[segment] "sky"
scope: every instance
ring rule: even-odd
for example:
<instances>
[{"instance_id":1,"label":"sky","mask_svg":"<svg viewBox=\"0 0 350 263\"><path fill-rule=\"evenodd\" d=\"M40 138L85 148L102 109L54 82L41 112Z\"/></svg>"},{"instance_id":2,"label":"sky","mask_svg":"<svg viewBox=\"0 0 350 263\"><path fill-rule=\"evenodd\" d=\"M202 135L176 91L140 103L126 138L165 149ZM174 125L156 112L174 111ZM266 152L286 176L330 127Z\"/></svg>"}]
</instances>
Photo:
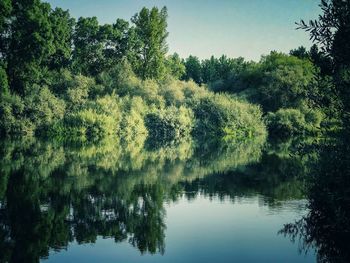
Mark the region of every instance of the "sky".
<instances>
[{"instance_id":1,"label":"sky","mask_svg":"<svg viewBox=\"0 0 350 263\"><path fill-rule=\"evenodd\" d=\"M69 9L72 16L76 18L81 17L96 16L101 24L114 22L118 17L129 21L131 17L145 6L150 8L154 6L161 7L166 6L168 10L168 45L170 54L176 52L182 57L187 57L191 54L203 59L212 56L220 56L224 54L230 57L237 57L241 56L249 60L259 60L260 56L268 53L272 50L286 52L301 45L308 47L312 45L306 32L296 29L295 23L301 19L315 19L321 12L318 5L321 0L45 0L54 7L58 6L64 9Z\"/></svg>"}]
</instances>

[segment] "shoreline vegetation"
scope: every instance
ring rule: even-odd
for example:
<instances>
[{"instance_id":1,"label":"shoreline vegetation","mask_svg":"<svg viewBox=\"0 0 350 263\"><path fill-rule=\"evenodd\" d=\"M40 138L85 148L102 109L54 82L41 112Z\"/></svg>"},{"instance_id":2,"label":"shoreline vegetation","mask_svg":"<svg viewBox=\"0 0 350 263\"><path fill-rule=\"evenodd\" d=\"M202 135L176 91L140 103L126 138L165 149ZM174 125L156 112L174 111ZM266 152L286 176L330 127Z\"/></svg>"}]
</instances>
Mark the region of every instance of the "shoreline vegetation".
<instances>
[{"instance_id":1,"label":"shoreline vegetation","mask_svg":"<svg viewBox=\"0 0 350 263\"><path fill-rule=\"evenodd\" d=\"M332 77L332 61L314 46L308 52L303 46L291 51L289 55L273 51L268 55L262 56L260 62L246 61L242 58L214 57L200 61L195 55L182 60L177 54L167 55L167 8L144 8L131 18L131 23L121 19L112 24L99 24L96 17L80 18L76 21L68 12L59 8L52 9L49 4L36 0L26 2L6 0L1 2L0 41L0 81L1 85L0 116L0 131L2 135L19 136L35 136L69 140L93 141L108 136L117 136L126 141L133 141L140 137L164 141L177 140L186 136L240 139L256 137L268 134L284 138L296 135L317 135L325 131L338 131L341 126L342 103L335 92Z\"/></svg>"}]
</instances>

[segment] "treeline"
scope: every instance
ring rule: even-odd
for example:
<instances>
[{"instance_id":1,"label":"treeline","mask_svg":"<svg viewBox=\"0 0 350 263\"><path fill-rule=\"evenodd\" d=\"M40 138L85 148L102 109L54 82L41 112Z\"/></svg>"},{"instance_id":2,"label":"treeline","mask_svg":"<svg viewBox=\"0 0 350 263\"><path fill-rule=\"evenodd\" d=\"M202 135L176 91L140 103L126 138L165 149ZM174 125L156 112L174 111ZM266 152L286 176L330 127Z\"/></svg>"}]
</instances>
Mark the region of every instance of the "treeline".
<instances>
[{"instance_id":1,"label":"treeline","mask_svg":"<svg viewBox=\"0 0 350 263\"><path fill-rule=\"evenodd\" d=\"M215 94L204 87L200 87L192 82L182 82L178 80L184 72L185 68L177 54L167 57L167 11L165 7L160 10L155 7L151 9L144 8L133 16L130 23L121 19L112 24L100 25L96 17L73 19L68 12L58 8L52 9L49 4L36 0L21 1L15 0L1 1L0 36L1 40L0 55L1 100L0 105L0 129L3 134L33 134L69 138L81 138L85 139L98 138L108 135L117 135L128 140L148 136L171 140L191 134L219 136L228 135L235 137L249 137L266 132L259 107L235 99L228 95Z\"/></svg>"},{"instance_id":2,"label":"treeline","mask_svg":"<svg viewBox=\"0 0 350 263\"><path fill-rule=\"evenodd\" d=\"M332 60L319 51L315 44L308 52L303 46L291 51L289 55L273 51L268 55L262 56L259 62L247 61L242 58L229 58L223 55L219 59L213 56L209 59L201 60L197 57L191 56L183 60L186 70L181 79L188 80L193 79L197 84L206 85L214 92L226 92L260 105L264 111L271 132L280 136L284 135L314 133L323 129L339 127L340 117L342 110L342 103L337 93L334 89Z\"/></svg>"},{"instance_id":3,"label":"treeline","mask_svg":"<svg viewBox=\"0 0 350 263\"><path fill-rule=\"evenodd\" d=\"M81 74L85 76L94 77L127 59L130 63L134 72L142 79L162 79L169 73L176 72L177 56L166 56L167 49L166 38L168 34L167 29L167 9L152 8L151 10L144 8L131 19L132 24L122 19L117 19L115 23L100 25L96 17L80 17L77 21L70 16L69 12L58 8L52 9L48 3L43 3L39 0L20 1L16 0L4 0L1 4L1 19L0 23L1 35L1 80L3 92L9 89L22 95L30 91L33 84L50 84L50 72L54 70L69 69L74 75Z\"/></svg>"},{"instance_id":4,"label":"treeline","mask_svg":"<svg viewBox=\"0 0 350 263\"><path fill-rule=\"evenodd\" d=\"M242 58L214 57L200 61L195 55L182 60L177 54L167 56L167 8L144 8L133 16L130 22L120 19L112 24L100 25L96 17L73 19L68 12L58 8L54 9L39 0L5 0L0 3L0 78L1 90L0 113L0 131L4 134L42 134L65 137L99 137L108 134L117 134L123 137L147 136L175 138L188 134L230 135L234 137L244 137L265 132L263 118L271 134L287 136L298 134L314 134L324 130L338 131L349 114L349 40L349 7L347 1L322 1L321 5L324 12L317 21L311 21L308 26L303 20L298 27L311 31L311 38L317 43L308 51L302 47L292 50L288 55L273 51L268 55L262 56L259 62L246 61ZM261 105L261 109L249 103Z\"/></svg>"},{"instance_id":5,"label":"treeline","mask_svg":"<svg viewBox=\"0 0 350 263\"><path fill-rule=\"evenodd\" d=\"M246 61L242 58L231 59L224 56L217 58L213 57L201 61L196 56L190 56L183 61L186 70L182 78L186 80L192 79L199 84L206 84L214 91L233 93L250 101L261 105L264 111L270 131L279 135L301 133L312 133L321 129L336 131L342 125L348 125L349 121L350 89L350 2L339 0L322 0L320 4L322 12L317 20L307 23L302 20L297 24L299 29L303 29L310 33L311 40L315 43L308 51L303 47L291 50L289 55L273 52L266 56L262 56L259 62Z\"/></svg>"}]
</instances>

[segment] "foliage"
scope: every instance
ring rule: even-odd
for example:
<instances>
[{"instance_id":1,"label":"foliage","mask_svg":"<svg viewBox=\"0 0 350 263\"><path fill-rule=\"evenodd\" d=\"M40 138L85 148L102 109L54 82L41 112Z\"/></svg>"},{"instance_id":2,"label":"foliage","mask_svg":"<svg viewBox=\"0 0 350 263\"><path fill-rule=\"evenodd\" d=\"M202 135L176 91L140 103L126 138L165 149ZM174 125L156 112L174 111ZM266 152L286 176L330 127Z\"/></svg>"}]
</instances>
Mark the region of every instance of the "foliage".
<instances>
[{"instance_id":1,"label":"foliage","mask_svg":"<svg viewBox=\"0 0 350 263\"><path fill-rule=\"evenodd\" d=\"M68 68L71 62L72 48L71 48L73 41L73 29L75 25L75 19L71 18L69 12L64 10L60 8L56 8L51 11L49 17L50 21L51 29L54 34L53 45L55 50L49 59L48 65L50 69L55 69Z\"/></svg>"},{"instance_id":2,"label":"foliage","mask_svg":"<svg viewBox=\"0 0 350 263\"><path fill-rule=\"evenodd\" d=\"M25 105L21 98L17 95L5 94L1 96L0 111L0 134L11 134L28 135L32 135L34 128L33 124L25 115Z\"/></svg>"},{"instance_id":3,"label":"foliage","mask_svg":"<svg viewBox=\"0 0 350 263\"><path fill-rule=\"evenodd\" d=\"M69 135L79 136L86 137L100 137L105 135L112 134L116 132L115 122L113 117L98 113L98 112L92 109L85 109L74 113L68 116L65 121L66 128Z\"/></svg>"},{"instance_id":4,"label":"foliage","mask_svg":"<svg viewBox=\"0 0 350 263\"><path fill-rule=\"evenodd\" d=\"M26 115L36 128L38 132L41 130L45 130L56 122L62 120L65 113L65 102L62 100L54 96L47 87L33 86L32 90L35 91L26 97L24 101L25 105Z\"/></svg>"},{"instance_id":5,"label":"foliage","mask_svg":"<svg viewBox=\"0 0 350 263\"><path fill-rule=\"evenodd\" d=\"M309 54L304 46L301 46L296 49L294 49L290 50L289 54L293 56L298 57L300 59L308 59L310 57Z\"/></svg>"},{"instance_id":6,"label":"foliage","mask_svg":"<svg viewBox=\"0 0 350 263\"><path fill-rule=\"evenodd\" d=\"M9 88L7 76L6 71L4 66L0 64L0 95L3 94L5 94L9 92Z\"/></svg>"},{"instance_id":7,"label":"foliage","mask_svg":"<svg viewBox=\"0 0 350 263\"><path fill-rule=\"evenodd\" d=\"M193 126L194 120L193 112L189 109L182 106L178 108L173 106L162 110L147 113L145 121L150 136L154 138L160 139L164 138L172 140L174 139L178 139L191 133Z\"/></svg>"},{"instance_id":8,"label":"foliage","mask_svg":"<svg viewBox=\"0 0 350 263\"><path fill-rule=\"evenodd\" d=\"M185 63L186 72L184 76L183 77L184 80L192 80L198 84L202 83L202 78L201 65L199 60L198 57L192 56L191 55L185 60L184 65Z\"/></svg>"},{"instance_id":9,"label":"foliage","mask_svg":"<svg viewBox=\"0 0 350 263\"><path fill-rule=\"evenodd\" d=\"M168 74L172 76L176 79L181 79L185 73L186 71L186 67L181 59L177 53L174 53L174 54L167 57L166 64L167 71L169 72Z\"/></svg>"},{"instance_id":10,"label":"foliage","mask_svg":"<svg viewBox=\"0 0 350 263\"><path fill-rule=\"evenodd\" d=\"M144 141L148 133L148 131L145 125L144 118L145 113L146 114L147 110L147 106L141 97L125 97L121 102L121 106L123 110L123 114L121 124L121 137L125 140L129 142L134 140L139 137Z\"/></svg>"},{"instance_id":11,"label":"foliage","mask_svg":"<svg viewBox=\"0 0 350 263\"><path fill-rule=\"evenodd\" d=\"M16 1L2 3L0 7L4 18L0 21L1 37L2 42L0 67L1 93L1 132L7 134L31 134L52 136L61 140L72 139L92 140L114 135L128 142L135 141L141 146L148 136L152 138L158 137L162 141L170 141L192 134L194 127L197 132L202 128L208 129L208 134L215 135L235 134L239 137L252 136L255 129L258 134L263 133L264 126L259 108L223 95L214 95L205 85L199 86L193 82L216 81L221 76L228 82L231 75L244 65L243 59L230 59L224 56L218 59L212 58L201 63L198 58L190 56L185 62L176 53L167 57L167 8L144 8L131 19L133 26L121 19L117 19L115 23L100 25L96 17L80 17L76 22L68 12L59 8L51 9L50 5L39 0L27 1L23 3ZM220 112L214 112L212 106Z\"/></svg>"},{"instance_id":12,"label":"foliage","mask_svg":"<svg viewBox=\"0 0 350 263\"><path fill-rule=\"evenodd\" d=\"M302 60L293 56L289 56L274 52L273 51L270 55L262 58L260 67L261 77L259 85L257 89L258 94L255 98L256 101L261 103L265 111L275 111L280 108L293 107L298 107L302 101L306 99L309 92L310 86L313 80L315 72L314 66L307 60Z\"/></svg>"},{"instance_id":13,"label":"foliage","mask_svg":"<svg viewBox=\"0 0 350 263\"><path fill-rule=\"evenodd\" d=\"M295 135L311 134L319 131L321 122L323 118L323 114L319 110L311 109L305 109L302 111L298 109L288 108L282 108L274 113L271 112L267 114L266 118L268 125L269 130L271 133L280 137Z\"/></svg>"},{"instance_id":14,"label":"foliage","mask_svg":"<svg viewBox=\"0 0 350 263\"><path fill-rule=\"evenodd\" d=\"M81 108L87 101L89 96L89 89L90 91L92 85L94 85L94 80L90 78L82 76L83 75L77 75L79 76L74 76L68 83L66 91L65 98L68 103L69 107L69 109L73 110Z\"/></svg>"},{"instance_id":15,"label":"foliage","mask_svg":"<svg viewBox=\"0 0 350 263\"><path fill-rule=\"evenodd\" d=\"M54 35L52 31L50 20L50 5L39 0L25 1L14 0L12 3L13 8L11 13L17 18L12 20L11 27L11 33L6 35L11 39L7 39L9 45L5 52L5 56L7 60L8 68L8 76L11 88L20 94L24 94L34 84L41 84L47 68L47 62L52 54L56 51L53 43L54 39Z\"/></svg>"},{"instance_id":16,"label":"foliage","mask_svg":"<svg viewBox=\"0 0 350 263\"><path fill-rule=\"evenodd\" d=\"M165 6L160 10L156 7L154 7L150 10L144 7L139 13L135 14L131 20L135 25L135 33L137 37L137 41L136 58L133 65L135 71L141 79L153 78L160 79L164 76L165 68L165 55L167 51L166 39L169 33L166 31L167 23L167 10Z\"/></svg>"},{"instance_id":17,"label":"foliage","mask_svg":"<svg viewBox=\"0 0 350 263\"><path fill-rule=\"evenodd\" d=\"M194 108L195 118L197 119L196 128L196 132L204 135L214 133L214 134L231 135L234 137L248 137L259 134L263 134L265 131L265 127L261 119L262 113L259 107L251 104L239 101L227 95L216 94L214 95L211 94L200 99L198 103Z\"/></svg>"},{"instance_id":18,"label":"foliage","mask_svg":"<svg viewBox=\"0 0 350 263\"><path fill-rule=\"evenodd\" d=\"M321 55L328 58L332 63L332 77L333 75L335 89L339 98L342 102L344 107L342 112L344 118L348 123L348 117L350 110L349 106L350 104L349 80L346 76L348 75L350 64L350 18L349 14L350 10L350 6L349 1L335 0L322 0L320 6L322 11L317 20L312 20L307 23L303 20L298 23L298 27L307 31L310 32L310 37L317 45L321 47Z\"/></svg>"}]
</instances>

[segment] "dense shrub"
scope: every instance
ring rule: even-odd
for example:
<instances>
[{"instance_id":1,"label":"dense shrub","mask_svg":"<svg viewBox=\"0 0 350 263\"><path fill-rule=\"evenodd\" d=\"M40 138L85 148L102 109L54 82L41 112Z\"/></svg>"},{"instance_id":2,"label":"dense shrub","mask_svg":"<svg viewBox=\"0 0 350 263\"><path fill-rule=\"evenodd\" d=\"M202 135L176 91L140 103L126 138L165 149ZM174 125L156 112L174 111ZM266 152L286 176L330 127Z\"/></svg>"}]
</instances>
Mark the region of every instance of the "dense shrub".
<instances>
[{"instance_id":1,"label":"dense shrub","mask_svg":"<svg viewBox=\"0 0 350 263\"><path fill-rule=\"evenodd\" d=\"M5 68L0 61L0 94L3 94L8 93L9 86L8 83L8 78L6 73Z\"/></svg>"},{"instance_id":2,"label":"dense shrub","mask_svg":"<svg viewBox=\"0 0 350 263\"><path fill-rule=\"evenodd\" d=\"M274 113L271 112L267 114L266 118L268 126L270 133L277 135L281 137L287 137L293 135L298 135L314 133L320 130L321 121L323 120L323 114L319 110L305 109L302 110L298 109L292 109L288 108L286 109L280 109Z\"/></svg>"},{"instance_id":3,"label":"dense shrub","mask_svg":"<svg viewBox=\"0 0 350 263\"><path fill-rule=\"evenodd\" d=\"M1 96L0 111L1 120L0 123L0 129L3 134L17 134L19 135L24 134L33 134L33 132L43 132L47 130L47 128L62 120L65 112L65 102L53 95L47 87L40 87L36 85L33 85L30 93L23 99L16 95L10 94L5 94Z\"/></svg>"},{"instance_id":4,"label":"dense shrub","mask_svg":"<svg viewBox=\"0 0 350 263\"><path fill-rule=\"evenodd\" d=\"M41 87L34 85L30 94L24 100L25 104L25 108L26 116L33 124L38 132L44 131L45 130L54 123L62 120L65 112L65 102L52 94L48 87Z\"/></svg>"},{"instance_id":5,"label":"dense shrub","mask_svg":"<svg viewBox=\"0 0 350 263\"><path fill-rule=\"evenodd\" d=\"M144 122L144 117L148 110L148 106L145 103L141 97L126 97L121 100L122 118L120 128L120 135L122 139L129 142L136 139L138 137L142 137L142 139L145 139L148 133L147 129Z\"/></svg>"},{"instance_id":6,"label":"dense shrub","mask_svg":"<svg viewBox=\"0 0 350 263\"><path fill-rule=\"evenodd\" d=\"M177 81L172 79L168 79L168 80L163 82L160 86L160 90L159 91L160 95L165 99L165 102L167 106L175 106L179 107L179 106L183 105L185 98L183 86L181 82L182 81Z\"/></svg>"},{"instance_id":7,"label":"dense shrub","mask_svg":"<svg viewBox=\"0 0 350 263\"><path fill-rule=\"evenodd\" d=\"M227 91L235 94L239 93L250 101L254 103L260 104L265 112L276 111L280 108L294 108L299 107L300 102L309 98L311 87L314 89L316 68L309 59L302 59L274 51L266 56L262 56L261 60L257 63L253 62L246 62L238 59L230 66L231 70L227 70L225 74L220 73L220 60L213 60L214 65L217 64L216 71L221 78L215 78L208 83L211 90L218 92Z\"/></svg>"},{"instance_id":8,"label":"dense shrub","mask_svg":"<svg viewBox=\"0 0 350 263\"><path fill-rule=\"evenodd\" d=\"M94 80L90 78L88 78L80 75L74 77L71 83L69 83L69 86L66 92L66 99L69 106L69 110L75 110L81 108L87 101L89 96L89 92L90 88L94 85Z\"/></svg>"},{"instance_id":9,"label":"dense shrub","mask_svg":"<svg viewBox=\"0 0 350 263\"><path fill-rule=\"evenodd\" d=\"M253 135L265 133L265 127L261 118L262 114L259 107L245 102L241 102L227 95L220 94L211 95L201 98L198 104L194 108L195 118L197 119L196 126L196 133L205 134L227 135L231 135L235 137L251 136Z\"/></svg>"},{"instance_id":10,"label":"dense shrub","mask_svg":"<svg viewBox=\"0 0 350 263\"><path fill-rule=\"evenodd\" d=\"M115 122L112 116L99 113L93 109L85 109L72 114L66 119L67 131L68 133L72 133L79 136L86 137L102 137L106 135L112 134L116 134Z\"/></svg>"},{"instance_id":11,"label":"dense shrub","mask_svg":"<svg viewBox=\"0 0 350 263\"><path fill-rule=\"evenodd\" d=\"M106 94L114 92L120 96L124 96L128 95L131 90L135 87L139 85L140 81L133 72L130 65L127 61L123 61L122 63L118 64L111 68L107 71L103 72L97 76L97 83L104 87L104 93Z\"/></svg>"},{"instance_id":12,"label":"dense shrub","mask_svg":"<svg viewBox=\"0 0 350 263\"><path fill-rule=\"evenodd\" d=\"M194 122L194 118L192 110L189 109L182 106L178 108L173 106L168 108L160 110L155 111L147 114L145 120L147 128L151 137L172 139L176 139L181 136L185 136L190 134L192 130Z\"/></svg>"},{"instance_id":13,"label":"dense shrub","mask_svg":"<svg viewBox=\"0 0 350 263\"><path fill-rule=\"evenodd\" d=\"M0 133L5 134L24 135L28 135L32 134L35 128L32 122L28 118L24 117L25 111L25 104L19 96L15 95L7 94L1 95L0 106Z\"/></svg>"},{"instance_id":14,"label":"dense shrub","mask_svg":"<svg viewBox=\"0 0 350 263\"><path fill-rule=\"evenodd\" d=\"M298 107L301 101L307 98L313 80L315 75L315 68L309 60L305 59L301 59L291 56L274 52L271 52L271 54L262 58L260 68L262 75L258 88L258 97L256 102L260 103L266 111L275 111L282 108Z\"/></svg>"},{"instance_id":15,"label":"dense shrub","mask_svg":"<svg viewBox=\"0 0 350 263\"><path fill-rule=\"evenodd\" d=\"M126 63L115 66L106 72L100 73L96 79L79 75L74 75L66 70L52 72L48 87L33 86L23 100L19 97L9 95L1 101L1 113L3 117L1 123L1 130L5 133L19 133L34 131L38 133L45 133L50 136L57 136L70 139L75 138L85 139L100 138L109 135L117 135L126 142L138 141L141 146L148 135L153 138L169 141L191 134L194 128L197 134L219 136L228 134L237 137L250 136L264 132L264 128L259 107L234 99L227 95L215 94L208 90L206 86L199 86L193 82L187 82L176 80L170 76L158 81L148 79L144 80L138 79Z\"/></svg>"}]
</instances>

